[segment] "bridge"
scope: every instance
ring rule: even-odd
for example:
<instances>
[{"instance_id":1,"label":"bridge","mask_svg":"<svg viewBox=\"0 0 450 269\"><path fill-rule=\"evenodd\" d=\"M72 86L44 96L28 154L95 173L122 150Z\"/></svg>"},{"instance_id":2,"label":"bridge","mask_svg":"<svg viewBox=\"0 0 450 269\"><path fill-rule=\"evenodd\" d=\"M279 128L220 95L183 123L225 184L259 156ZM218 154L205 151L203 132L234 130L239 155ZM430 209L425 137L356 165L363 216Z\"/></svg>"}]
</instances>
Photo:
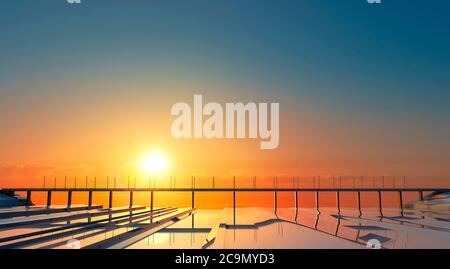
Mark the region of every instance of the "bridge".
<instances>
[{"instance_id":1,"label":"bridge","mask_svg":"<svg viewBox=\"0 0 450 269\"><path fill-rule=\"evenodd\" d=\"M338 213L341 211L341 201L340 197L341 193L355 193L356 207L361 213L361 193L377 193L378 210L382 216L383 212L382 193L397 193L398 199L398 208L402 211L404 207L403 198L403 194L407 192L409 193L413 192L418 194L418 200L424 200L424 193L435 192L450 192L450 188L255 188L197 188L193 187L189 188L87 188L83 188L6 188L0 189L0 191L9 195L13 195L18 192L26 192L26 205L31 206L32 193L37 192L42 192L47 193L47 206L52 206L52 193L61 192L67 193L67 207L70 208L72 204L72 193L79 192L88 193L87 207L92 207L93 195L94 192L105 192L109 194L108 207L112 209L114 193L121 192L129 193L129 204L130 208L134 206L134 193L139 192L145 192L149 193L150 205L150 210L153 210L154 200L154 194L164 192L178 192L191 193L191 207L195 209L195 194L209 192L227 192L233 194L232 205L233 203L233 223L236 224L236 193L252 193L256 192L261 193L273 193L273 200L275 215L277 215L278 205L278 193L287 192L295 194L294 205L298 213L299 193L315 193L315 209L320 213L320 204L319 193L335 193L336 199L336 206Z\"/></svg>"}]
</instances>

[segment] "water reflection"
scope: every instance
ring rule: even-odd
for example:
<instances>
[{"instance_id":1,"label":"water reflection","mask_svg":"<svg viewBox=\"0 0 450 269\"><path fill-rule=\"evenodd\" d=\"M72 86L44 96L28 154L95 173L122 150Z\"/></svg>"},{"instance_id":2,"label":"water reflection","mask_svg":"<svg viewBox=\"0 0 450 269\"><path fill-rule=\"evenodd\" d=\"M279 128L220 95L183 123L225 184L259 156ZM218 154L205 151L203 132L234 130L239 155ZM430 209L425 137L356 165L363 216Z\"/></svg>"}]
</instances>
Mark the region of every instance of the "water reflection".
<instances>
[{"instance_id":1,"label":"water reflection","mask_svg":"<svg viewBox=\"0 0 450 269\"><path fill-rule=\"evenodd\" d=\"M367 210L363 212L356 210L337 210L329 208L323 208L319 211L311 209L289 208L278 208L275 215L274 209L251 207L249 208L226 209L216 210L198 210L195 214L185 218L142 239L129 246L130 249L179 248L247 248L251 249L266 248L365 248L369 240L378 240L383 248L450 248L450 223L448 214L427 213L413 210L383 210L382 214L377 210ZM67 242L79 242L81 248L86 246L146 227L150 224L150 209L141 209L133 212L112 213L52 222L45 224L28 225L14 228L0 229L0 248L72 248ZM158 211L161 216L171 215L177 209L165 208ZM63 213L62 216L71 216L76 213ZM23 221L18 218L13 221Z\"/></svg>"}]
</instances>

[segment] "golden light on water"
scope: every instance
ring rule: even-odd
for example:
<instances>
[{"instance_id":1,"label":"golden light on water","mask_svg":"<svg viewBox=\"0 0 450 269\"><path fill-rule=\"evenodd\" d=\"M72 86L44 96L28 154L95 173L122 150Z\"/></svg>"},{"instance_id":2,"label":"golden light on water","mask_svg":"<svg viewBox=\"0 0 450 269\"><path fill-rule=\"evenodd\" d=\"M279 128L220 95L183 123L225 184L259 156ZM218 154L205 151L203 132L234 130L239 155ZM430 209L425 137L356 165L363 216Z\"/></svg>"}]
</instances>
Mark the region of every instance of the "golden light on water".
<instances>
[{"instance_id":1,"label":"golden light on water","mask_svg":"<svg viewBox=\"0 0 450 269\"><path fill-rule=\"evenodd\" d=\"M166 154L164 152L158 151L153 151L143 156L139 163L139 169L143 172L147 174L156 174L160 173L165 172L169 169L170 165L170 161Z\"/></svg>"}]
</instances>

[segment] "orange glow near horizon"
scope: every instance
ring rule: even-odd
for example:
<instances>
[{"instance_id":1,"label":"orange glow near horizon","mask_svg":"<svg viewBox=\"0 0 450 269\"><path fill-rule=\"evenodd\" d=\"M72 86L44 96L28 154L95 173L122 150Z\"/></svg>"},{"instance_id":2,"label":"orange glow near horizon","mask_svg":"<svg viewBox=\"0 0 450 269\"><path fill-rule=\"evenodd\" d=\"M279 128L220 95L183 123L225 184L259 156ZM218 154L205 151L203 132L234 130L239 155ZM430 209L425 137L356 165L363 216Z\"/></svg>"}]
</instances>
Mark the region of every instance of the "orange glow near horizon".
<instances>
[{"instance_id":1,"label":"orange glow near horizon","mask_svg":"<svg viewBox=\"0 0 450 269\"><path fill-rule=\"evenodd\" d=\"M230 187L235 175L238 187L252 187L253 175L258 178L257 187L272 187L272 176L278 176L280 184L292 184L291 176L300 176L303 183L311 187L312 175L396 175L410 178L416 175L444 177L448 175L447 162L442 161L446 156L420 143L415 147L403 142L401 133L394 133L385 137L376 132L355 128L360 123L348 124L349 117L329 119L322 109L310 108L304 103L302 107L290 100L281 99L280 145L276 150L259 150L259 141L250 139L173 139L170 133L170 126L174 118L170 114L170 108L174 103L182 101L190 102L197 89L205 88L213 92L205 96L205 102L258 102L266 99L253 100L251 96L237 96L235 100L227 94L230 90L226 85L203 85L187 81L171 82L167 85L152 81L130 82L126 78L124 82L110 83L77 84L75 89L86 92L93 86L102 94L66 96L63 102L54 108L43 99L37 99L35 106L25 106L28 100L18 100L19 106L2 106L5 115L4 127L8 132L3 133L0 142L0 187L43 187L45 175L47 187L93 187L96 178L96 188L135 186L142 189L150 186L163 187L191 187L191 176L196 176L196 188L211 187L215 175L215 187ZM229 207L232 196L228 193L196 194L196 207ZM174 205L181 206L190 206L190 195L185 193L156 193L156 206ZM256 205L272 206L272 194L245 195L237 194L239 206ZM135 204L149 205L149 193L135 194ZM114 195L114 205L126 205L128 197L124 192ZM94 203L108 204L107 194L95 193ZM87 196L84 192L73 195L73 203L86 203ZM63 194L55 194L52 201L56 204L65 204L67 197ZM33 202L45 205L46 193L33 195ZM418 185L437 186L439 182L426 180L417 180ZM425 162L416 154L418 145L425 149L420 152L430 160ZM280 205L285 199L287 205L291 205L293 198L280 195ZM83 107L69 114L65 113L68 107ZM421 142L411 130L409 138ZM378 130L385 128L374 123L373 127ZM126 95L122 94L123 87L129 89ZM55 83L52 88L62 86ZM313 204L306 200L308 206Z\"/></svg>"},{"instance_id":2,"label":"orange glow near horizon","mask_svg":"<svg viewBox=\"0 0 450 269\"><path fill-rule=\"evenodd\" d=\"M0 179L14 180L14 185L31 186L42 186L42 177L57 178L60 187L64 176L82 178L86 176L102 178L108 176L145 178L150 177L153 164L145 165L148 169L139 166L145 152L156 147L162 150L169 161L170 167L157 172L158 176L166 175L180 178L221 176L228 177L290 175L384 175L449 177L446 147L431 146L423 134L410 123L403 131L380 135L381 131L394 127L372 121L370 126L375 132L365 128L368 123L350 115L331 117L324 108L311 107L306 99L299 104L288 98L280 98L280 146L274 150L264 151L259 149L259 141L247 139L173 139L170 134L170 126L174 118L170 114L170 107L177 102L192 102L192 96L200 89L208 89L204 102L257 102L270 100L267 91L255 99L252 91L242 91L235 97L229 93L245 87L239 83L228 85L215 84L206 80L176 79L148 79L132 80L125 77L120 80L99 78L98 80L80 79L83 83L72 84L59 81L48 82L44 89L51 91L64 87L71 91L60 98L62 103L49 103L46 98L34 98L32 107L28 105L30 100L21 96L17 97L16 106L3 106L0 110L4 118L2 127L9 132L3 132L0 142ZM30 90L43 91L39 85L32 84ZM66 113L69 107L83 107L70 113ZM264 89L264 85L253 85L258 89ZM409 133L406 143L403 133Z\"/></svg>"}]
</instances>

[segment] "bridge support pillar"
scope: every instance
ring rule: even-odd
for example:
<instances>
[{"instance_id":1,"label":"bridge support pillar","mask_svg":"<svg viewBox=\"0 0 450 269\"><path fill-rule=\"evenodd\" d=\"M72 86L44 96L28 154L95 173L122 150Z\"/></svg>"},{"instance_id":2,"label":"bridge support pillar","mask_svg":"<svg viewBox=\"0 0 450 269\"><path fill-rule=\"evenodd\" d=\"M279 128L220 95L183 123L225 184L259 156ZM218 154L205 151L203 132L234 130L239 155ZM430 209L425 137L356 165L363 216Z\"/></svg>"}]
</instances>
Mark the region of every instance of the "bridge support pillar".
<instances>
[{"instance_id":1,"label":"bridge support pillar","mask_svg":"<svg viewBox=\"0 0 450 269\"><path fill-rule=\"evenodd\" d=\"M361 194L359 190L357 193L357 206L359 214L359 217L361 217Z\"/></svg>"},{"instance_id":2,"label":"bridge support pillar","mask_svg":"<svg viewBox=\"0 0 450 269\"><path fill-rule=\"evenodd\" d=\"M110 191L109 194L109 203L108 207L111 208L113 207L113 191Z\"/></svg>"},{"instance_id":3,"label":"bridge support pillar","mask_svg":"<svg viewBox=\"0 0 450 269\"><path fill-rule=\"evenodd\" d=\"M336 202L338 214L339 215L341 210L340 209L340 193L338 190L336 193Z\"/></svg>"},{"instance_id":4,"label":"bridge support pillar","mask_svg":"<svg viewBox=\"0 0 450 269\"><path fill-rule=\"evenodd\" d=\"M91 191L89 191L88 196L88 207L90 208L92 207L93 197L93 192Z\"/></svg>"},{"instance_id":5,"label":"bridge support pillar","mask_svg":"<svg viewBox=\"0 0 450 269\"><path fill-rule=\"evenodd\" d=\"M316 190L315 195L315 199L316 211L320 213L319 197L319 194Z\"/></svg>"},{"instance_id":6,"label":"bridge support pillar","mask_svg":"<svg viewBox=\"0 0 450 269\"><path fill-rule=\"evenodd\" d=\"M48 191L47 194L47 207L50 207L52 202L52 191Z\"/></svg>"},{"instance_id":7,"label":"bridge support pillar","mask_svg":"<svg viewBox=\"0 0 450 269\"><path fill-rule=\"evenodd\" d=\"M276 217L278 218L277 212L278 208L277 197L277 191L275 191L274 194L274 212Z\"/></svg>"},{"instance_id":8,"label":"bridge support pillar","mask_svg":"<svg viewBox=\"0 0 450 269\"><path fill-rule=\"evenodd\" d=\"M236 225L236 193L237 192L233 191L233 224Z\"/></svg>"},{"instance_id":9,"label":"bridge support pillar","mask_svg":"<svg viewBox=\"0 0 450 269\"><path fill-rule=\"evenodd\" d=\"M295 209L296 207L295 222L297 223L298 212L299 208L298 203L298 193L296 190L295 195Z\"/></svg>"},{"instance_id":10,"label":"bridge support pillar","mask_svg":"<svg viewBox=\"0 0 450 269\"><path fill-rule=\"evenodd\" d=\"M153 219L154 211L153 213L154 197L154 193L155 192L151 191L150 198L150 205L151 215L150 222L153 223Z\"/></svg>"},{"instance_id":11,"label":"bridge support pillar","mask_svg":"<svg viewBox=\"0 0 450 269\"><path fill-rule=\"evenodd\" d=\"M382 204L382 196L381 191L378 191L378 202L379 212L382 217L383 217Z\"/></svg>"},{"instance_id":12,"label":"bridge support pillar","mask_svg":"<svg viewBox=\"0 0 450 269\"><path fill-rule=\"evenodd\" d=\"M398 191L399 205L400 212L403 217L403 202L402 191Z\"/></svg>"},{"instance_id":13,"label":"bridge support pillar","mask_svg":"<svg viewBox=\"0 0 450 269\"><path fill-rule=\"evenodd\" d=\"M130 191L129 204L130 209L133 205L133 191Z\"/></svg>"},{"instance_id":14,"label":"bridge support pillar","mask_svg":"<svg viewBox=\"0 0 450 269\"><path fill-rule=\"evenodd\" d=\"M31 206L31 191L27 191L26 204L26 206Z\"/></svg>"},{"instance_id":15,"label":"bridge support pillar","mask_svg":"<svg viewBox=\"0 0 450 269\"><path fill-rule=\"evenodd\" d=\"M68 191L68 198L67 207L71 207L72 201L72 191Z\"/></svg>"}]
</instances>

